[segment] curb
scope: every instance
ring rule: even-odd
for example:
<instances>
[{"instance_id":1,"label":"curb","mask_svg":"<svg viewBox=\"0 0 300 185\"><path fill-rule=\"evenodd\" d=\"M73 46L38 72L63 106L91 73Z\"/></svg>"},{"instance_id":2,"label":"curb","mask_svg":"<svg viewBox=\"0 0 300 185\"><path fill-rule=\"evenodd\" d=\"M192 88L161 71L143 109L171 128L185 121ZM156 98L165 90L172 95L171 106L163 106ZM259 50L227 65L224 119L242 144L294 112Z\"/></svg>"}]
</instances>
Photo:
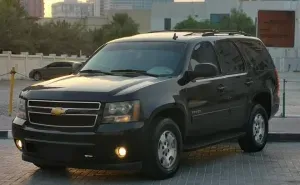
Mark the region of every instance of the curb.
<instances>
[{"instance_id":1,"label":"curb","mask_svg":"<svg viewBox=\"0 0 300 185\"><path fill-rule=\"evenodd\" d=\"M300 133L278 133L272 132L274 133L269 133L268 138L268 142L300 142ZM5 131L4 130L0 130L0 139L13 139L12 135L12 131L11 130Z\"/></svg>"},{"instance_id":2,"label":"curb","mask_svg":"<svg viewBox=\"0 0 300 185\"><path fill-rule=\"evenodd\" d=\"M6 131L4 130L0 130L0 139L13 139L12 135L12 131L10 130Z\"/></svg>"},{"instance_id":3,"label":"curb","mask_svg":"<svg viewBox=\"0 0 300 185\"><path fill-rule=\"evenodd\" d=\"M300 133L269 133L268 137L268 141L271 142L300 142Z\"/></svg>"}]
</instances>

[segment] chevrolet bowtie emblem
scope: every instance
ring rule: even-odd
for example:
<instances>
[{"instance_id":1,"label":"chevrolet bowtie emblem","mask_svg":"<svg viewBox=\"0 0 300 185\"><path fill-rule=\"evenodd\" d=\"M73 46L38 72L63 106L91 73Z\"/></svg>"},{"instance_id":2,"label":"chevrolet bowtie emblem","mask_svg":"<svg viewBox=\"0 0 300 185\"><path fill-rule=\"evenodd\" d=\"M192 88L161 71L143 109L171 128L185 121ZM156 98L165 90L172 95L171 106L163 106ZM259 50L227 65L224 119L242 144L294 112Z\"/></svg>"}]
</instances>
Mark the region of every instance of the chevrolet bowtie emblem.
<instances>
[{"instance_id":1,"label":"chevrolet bowtie emblem","mask_svg":"<svg viewBox=\"0 0 300 185\"><path fill-rule=\"evenodd\" d=\"M62 115L66 113L66 110L62 108L54 108L51 110L51 114L57 116L58 116Z\"/></svg>"}]
</instances>

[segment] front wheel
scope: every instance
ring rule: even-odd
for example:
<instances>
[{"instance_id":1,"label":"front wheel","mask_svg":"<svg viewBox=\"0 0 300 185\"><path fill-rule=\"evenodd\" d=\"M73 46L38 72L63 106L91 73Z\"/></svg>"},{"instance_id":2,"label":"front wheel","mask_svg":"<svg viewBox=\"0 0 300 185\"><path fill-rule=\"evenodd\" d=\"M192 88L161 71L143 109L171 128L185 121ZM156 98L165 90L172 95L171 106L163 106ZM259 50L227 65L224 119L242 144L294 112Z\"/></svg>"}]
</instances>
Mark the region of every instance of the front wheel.
<instances>
[{"instance_id":1,"label":"front wheel","mask_svg":"<svg viewBox=\"0 0 300 185\"><path fill-rule=\"evenodd\" d=\"M33 79L36 81L40 81L42 78L41 74L38 72L37 72L33 75Z\"/></svg>"},{"instance_id":2,"label":"front wheel","mask_svg":"<svg viewBox=\"0 0 300 185\"><path fill-rule=\"evenodd\" d=\"M258 152L262 150L265 146L267 142L268 134L268 118L267 114L265 110L260 104L257 104L253 106L250 116L249 121L246 127L246 135L239 139L239 144L242 150L246 152Z\"/></svg>"},{"instance_id":3,"label":"front wheel","mask_svg":"<svg viewBox=\"0 0 300 185\"><path fill-rule=\"evenodd\" d=\"M159 118L154 121L158 124L153 123L153 127L149 133L152 133L148 141L149 151L144 152L146 156L143 165L143 170L144 174L151 177L155 179L165 179L173 176L178 171L180 162L180 158L182 149L182 138L180 130L176 123L172 120L168 118Z\"/></svg>"}]
</instances>

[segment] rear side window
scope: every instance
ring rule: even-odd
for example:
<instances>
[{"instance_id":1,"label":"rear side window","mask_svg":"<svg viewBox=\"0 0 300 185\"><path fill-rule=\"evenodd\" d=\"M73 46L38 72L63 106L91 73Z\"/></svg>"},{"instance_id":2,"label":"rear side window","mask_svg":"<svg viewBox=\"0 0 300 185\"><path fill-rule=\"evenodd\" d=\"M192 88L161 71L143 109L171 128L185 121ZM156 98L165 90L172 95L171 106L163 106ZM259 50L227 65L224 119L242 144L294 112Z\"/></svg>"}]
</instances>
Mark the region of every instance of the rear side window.
<instances>
[{"instance_id":1,"label":"rear side window","mask_svg":"<svg viewBox=\"0 0 300 185\"><path fill-rule=\"evenodd\" d=\"M239 47L245 56L246 58L254 68L254 69L259 70L275 69L274 68L274 64L272 59L267 49L266 48L260 41L256 40L248 40L244 39L246 40L240 40L236 43L240 46Z\"/></svg>"},{"instance_id":2,"label":"rear side window","mask_svg":"<svg viewBox=\"0 0 300 185\"><path fill-rule=\"evenodd\" d=\"M61 62L60 65L60 67L72 67L72 64L67 62Z\"/></svg>"},{"instance_id":3,"label":"rear side window","mask_svg":"<svg viewBox=\"0 0 300 185\"><path fill-rule=\"evenodd\" d=\"M55 67L59 67L59 63L57 62L55 62L50 64L46 67L51 67L51 68Z\"/></svg>"},{"instance_id":4,"label":"rear side window","mask_svg":"<svg viewBox=\"0 0 300 185\"><path fill-rule=\"evenodd\" d=\"M242 57L236 47L231 41L226 40L220 40L222 41L217 41L215 45L216 50L220 58L220 64L222 71L223 74L225 75L236 74L245 72L245 65Z\"/></svg>"}]
</instances>

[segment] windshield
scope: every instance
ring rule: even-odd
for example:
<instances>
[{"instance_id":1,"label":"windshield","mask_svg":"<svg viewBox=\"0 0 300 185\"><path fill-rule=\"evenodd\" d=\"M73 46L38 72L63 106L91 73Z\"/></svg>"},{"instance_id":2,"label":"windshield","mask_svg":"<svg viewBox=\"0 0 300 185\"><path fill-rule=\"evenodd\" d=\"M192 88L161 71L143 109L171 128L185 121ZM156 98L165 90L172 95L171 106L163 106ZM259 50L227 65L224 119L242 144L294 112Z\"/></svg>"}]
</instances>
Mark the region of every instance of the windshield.
<instances>
[{"instance_id":1,"label":"windshield","mask_svg":"<svg viewBox=\"0 0 300 185\"><path fill-rule=\"evenodd\" d=\"M176 74L181 60L184 52L185 43L173 42L127 42L125 43L112 43L107 45L103 48L91 58L81 70L82 71L101 71L105 73L124 72L138 72L143 71L147 74L152 74L160 76L170 76Z\"/></svg>"}]
</instances>

